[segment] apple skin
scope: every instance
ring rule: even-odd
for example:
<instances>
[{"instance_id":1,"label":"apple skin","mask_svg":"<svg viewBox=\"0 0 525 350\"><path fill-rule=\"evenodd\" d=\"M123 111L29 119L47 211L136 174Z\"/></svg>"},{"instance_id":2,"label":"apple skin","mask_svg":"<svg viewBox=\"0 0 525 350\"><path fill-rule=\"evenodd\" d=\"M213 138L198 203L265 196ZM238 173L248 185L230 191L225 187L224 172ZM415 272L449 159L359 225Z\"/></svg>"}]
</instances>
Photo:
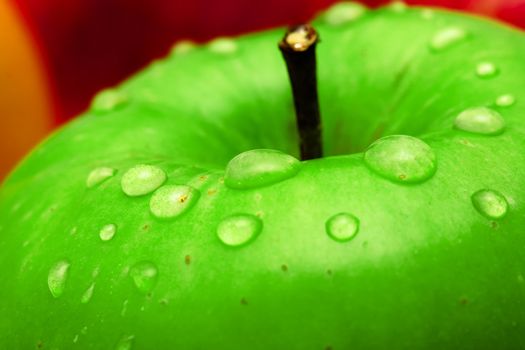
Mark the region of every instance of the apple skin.
<instances>
[{"instance_id":1,"label":"apple skin","mask_svg":"<svg viewBox=\"0 0 525 350\"><path fill-rule=\"evenodd\" d=\"M319 80L326 158L304 162L294 177L266 186L243 190L227 188L223 179L225 167L234 156L249 149L270 148L298 156L297 139L287 72L276 46L284 31L280 29L235 39L236 52L212 52L213 44L153 64L115 90L129 100L103 113L98 106L56 133L24 161L0 189L0 335L0 348L155 349L519 349L525 342L524 224L525 126L523 119L525 38L522 33L495 23L449 12L435 12L432 19L423 19L421 8L395 11L389 8L369 13L354 22L335 27L318 20L317 27L323 41L318 48ZM437 158L437 172L427 181L408 185L385 179L365 166L362 151L380 136L397 134L417 135L431 147ZM149 211L150 195L130 198L121 191L122 175L138 164L154 164L168 174L167 185L190 185L201 193L192 209L174 220L157 220ZM490 106L502 114L507 129L498 136L486 136L453 129L456 115L475 106ZM217 227L225 218L238 213L259 217L263 225L261 233L249 244L236 248L226 246L217 238ZM503 194L509 203L508 213L500 220L485 219L472 205L471 195L484 188ZM350 212L361 221L359 232L349 243L332 241L325 232L325 221L339 212ZM457 25L469 33L465 40L439 53L429 50L429 42L441 29ZM157 268L156 284L145 293L134 284L133 267L146 262ZM48 286L49 271L63 260L71 264L59 297L53 297ZM117 174L94 188L86 188L86 179L92 170L102 166L117 169ZM477 77L474 70L481 61L494 61L500 72L490 79ZM109 223L118 227L113 240L102 242L98 231ZM501 94L514 94L517 103L506 107L493 106ZM81 303L93 283L92 296Z\"/></svg>"}]
</instances>

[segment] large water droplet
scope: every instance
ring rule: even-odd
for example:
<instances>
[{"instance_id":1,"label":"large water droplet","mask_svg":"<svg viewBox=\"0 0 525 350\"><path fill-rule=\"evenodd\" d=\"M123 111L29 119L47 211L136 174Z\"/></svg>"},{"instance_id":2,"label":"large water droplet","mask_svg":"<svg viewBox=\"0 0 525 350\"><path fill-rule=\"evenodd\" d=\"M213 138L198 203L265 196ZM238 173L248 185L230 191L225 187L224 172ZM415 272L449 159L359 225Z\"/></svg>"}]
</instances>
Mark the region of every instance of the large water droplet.
<instances>
[{"instance_id":1,"label":"large water droplet","mask_svg":"<svg viewBox=\"0 0 525 350\"><path fill-rule=\"evenodd\" d=\"M128 103L128 98L126 94L120 91L112 89L107 89L97 94L92 103L91 108L93 112L100 113L105 113L110 112L124 106L124 105Z\"/></svg>"},{"instance_id":2,"label":"large water droplet","mask_svg":"<svg viewBox=\"0 0 525 350\"><path fill-rule=\"evenodd\" d=\"M496 76L498 73L498 68L491 62L482 62L477 65L476 69L476 73L478 77L483 78L490 78Z\"/></svg>"},{"instance_id":3,"label":"large water droplet","mask_svg":"<svg viewBox=\"0 0 525 350\"><path fill-rule=\"evenodd\" d=\"M114 350L131 350L133 346L133 342L135 337L132 335L126 335L121 337L115 346Z\"/></svg>"},{"instance_id":4,"label":"large water droplet","mask_svg":"<svg viewBox=\"0 0 525 350\"><path fill-rule=\"evenodd\" d=\"M514 95L510 94L505 94L500 96L499 96L496 101L496 105L499 107L509 107L515 104L516 103L516 99Z\"/></svg>"},{"instance_id":5,"label":"large water droplet","mask_svg":"<svg viewBox=\"0 0 525 350\"><path fill-rule=\"evenodd\" d=\"M154 191L164 183L166 179L166 175L164 171L156 166L148 165L137 165L126 172L122 177L121 184L122 189L125 194L132 197L145 195Z\"/></svg>"},{"instance_id":6,"label":"large water droplet","mask_svg":"<svg viewBox=\"0 0 525 350\"><path fill-rule=\"evenodd\" d=\"M183 185L171 185L167 186L163 186L155 192L150 201L150 212L156 217L162 219L170 219L181 215L193 206L196 202L199 196L199 192L195 189L189 186Z\"/></svg>"},{"instance_id":7,"label":"large water droplet","mask_svg":"<svg viewBox=\"0 0 525 350\"><path fill-rule=\"evenodd\" d=\"M114 224L109 224L102 227L102 228L99 232L99 236L102 241L109 241L113 238L116 233L117 229L117 226Z\"/></svg>"},{"instance_id":8,"label":"large water droplet","mask_svg":"<svg viewBox=\"0 0 525 350\"><path fill-rule=\"evenodd\" d=\"M157 281L158 275L158 270L155 264L151 262L147 261L141 261L130 268L129 274L138 290L142 293L146 294L150 292L155 286Z\"/></svg>"},{"instance_id":9,"label":"large water droplet","mask_svg":"<svg viewBox=\"0 0 525 350\"><path fill-rule=\"evenodd\" d=\"M430 43L430 47L432 50L437 52L442 51L466 39L467 35L466 31L461 28L457 27L450 27L443 29L436 33L432 39Z\"/></svg>"},{"instance_id":10,"label":"large water droplet","mask_svg":"<svg viewBox=\"0 0 525 350\"><path fill-rule=\"evenodd\" d=\"M336 26L345 24L353 22L362 17L366 13L367 9L364 5L356 2L341 2L336 4L331 7L324 13L323 18L324 22L330 25Z\"/></svg>"},{"instance_id":11,"label":"large water droplet","mask_svg":"<svg viewBox=\"0 0 525 350\"><path fill-rule=\"evenodd\" d=\"M496 135L502 133L505 127L505 122L502 116L497 112L491 109L484 107L478 107L465 110L456 117L454 124L455 127L460 130L472 133L488 135Z\"/></svg>"},{"instance_id":12,"label":"large water droplet","mask_svg":"<svg viewBox=\"0 0 525 350\"><path fill-rule=\"evenodd\" d=\"M331 217L326 223L326 231L329 236L333 239L339 242L346 242L351 240L357 235L359 228L359 221L354 215L347 213L340 213Z\"/></svg>"},{"instance_id":13,"label":"large water droplet","mask_svg":"<svg viewBox=\"0 0 525 350\"><path fill-rule=\"evenodd\" d=\"M209 43L209 50L215 53L225 55L232 54L236 52L238 48L237 43L233 40L229 38L225 38L224 37L220 38L217 38L213 40Z\"/></svg>"},{"instance_id":14,"label":"large water droplet","mask_svg":"<svg viewBox=\"0 0 525 350\"><path fill-rule=\"evenodd\" d=\"M83 294L81 298L81 303L84 304L88 304L91 299L93 295L95 284L96 283L92 283L88 288Z\"/></svg>"},{"instance_id":15,"label":"large water droplet","mask_svg":"<svg viewBox=\"0 0 525 350\"><path fill-rule=\"evenodd\" d=\"M500 193L492 190L484 189L473 194L471 198L473 204L477 211L484 216L490 219L500 219L504 217L507 213L508 209L508 203L505 197Z\"/></svg>"},{"instance_id":16,"label":"large water droplet","mask_svg":"<svg viewBox=\"0 0 525 350\"><path fill-rule=\"evenodd\" d=\"M294 176L299 171L301 163L295 158L289 155L276 150L264 149L258 149L245 152L238 155L230 161L226 169L225 179L225 183L228 187L238 189L244 189L260 187L276 183Z\"/></svg>"},{"instance_id":17,"label":"large water droplet","mask_svg":"<svg viewBox=\"0 0 525 350\"><path fill-rule=\"evenodd\" d=\"M219 238L225 245L233 247L239 247L247 244L254 240L260 234L263 225L261 220L256 216L248 214L237 214L226 218L219 223L217 230L217 234Z\"/></svg>"},{"instance_id":18,"label":"large water droplet","mask_svg":"<svg viewBox=\"0 0 525 350\"><path fill-rule=\"evenodd\" d=\"M53 297L57 298L61 296L65 290L68 273L70 267L70 263L66 260L61 260L52 266L48 274L48 286L51 293Z\"/></svg>"},{"instance_id":19,"label":"large water droplet","mask_svg":"<svg viewBox=\"0 0 525 350\"><path fill-rule=\"evenodd\" d=\"M100 184L108 179L112 177L116 174L116 170L108 167L99 167L101 168L97 168L90 172L88 176L86 181L86 185L88 188L92 188Z\"/></svg>"},{"instance_id":20,"label":"large water droplet","mask_svg":"<svg viewBox=\"0 0 525 350\"><path fill-rule=\"evenodd\" d=\"M402 135L392 135L380 139L373 143L367 150L364 155L365 162L370 169L382 176L396 182L415 183L424 181L432 177L436 170L436 157L431 147L421 140L414 137Z\"/></svg>"}]
</instances>

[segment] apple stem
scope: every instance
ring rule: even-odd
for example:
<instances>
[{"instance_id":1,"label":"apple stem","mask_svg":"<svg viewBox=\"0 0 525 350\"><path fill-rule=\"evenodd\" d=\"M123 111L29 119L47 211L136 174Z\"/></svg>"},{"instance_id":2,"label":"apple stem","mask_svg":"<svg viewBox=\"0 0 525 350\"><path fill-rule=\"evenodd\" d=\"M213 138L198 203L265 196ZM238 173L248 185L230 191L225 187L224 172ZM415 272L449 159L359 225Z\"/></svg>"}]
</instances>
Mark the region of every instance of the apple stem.
<instances>
[{"instance_id":1,"label":"apple stem","mask_svg":"<svg viewBox=\"0 0 525 350\"><path fill-rule=\"evenodd\" d=\"M323 156L321 133L321 123L317 83L316 45L319 41L318 35L315 29L310 25L305 24L292 27L287 31L279 46L287 66L289 78L291 83L300 141L301 160L305 160L319 158Z\"/></svg>"}]
</instances>

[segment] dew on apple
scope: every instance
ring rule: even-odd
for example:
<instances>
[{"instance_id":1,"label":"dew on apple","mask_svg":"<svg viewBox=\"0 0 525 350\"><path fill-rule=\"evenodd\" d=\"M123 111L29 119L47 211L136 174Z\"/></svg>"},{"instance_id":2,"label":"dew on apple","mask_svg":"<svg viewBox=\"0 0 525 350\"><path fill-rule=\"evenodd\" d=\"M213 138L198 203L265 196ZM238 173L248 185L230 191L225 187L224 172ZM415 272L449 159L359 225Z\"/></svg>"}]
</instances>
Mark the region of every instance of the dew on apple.
<instances>
[{"instance_id":1,"label":"dew on apple","mask_svg":"<svg viewBox=\"0 0 525 350\"><path fill-rule=\"evenodd\" d=\"M237 43L232 39L230 38L220 37L222 38L217 38L211 41L208 45L208 47L210 51L218 54L227 55L235 53L238 49Z\"/></svg>"},{"instance_id":2,"label":"dew on apple","mask_svg":"<svg viewBox=\"0 0 525 350\"><path fill-rule=\"evenodd\" d=\"M336 241L341 242L346 242L352 240L357 234L359 230L359 219L353 215L349 213L338 213L327 220L325 227L327 233L329 237Z\"/></svg>"},{"instance_id":3,"label":"dew on apple","mask_svg":"<svg viewBox=\"0 0 525 350\"><path fill-rule=\"evenodd\" d=\"M70 265L69 261L65 260L59 260L56 264L52 266L48 274L48 287L53 297L58 298L62 295L65 289L69 271Z\"/></svg>"},{"instance_id":4,"label":"dew on apple","mask_svg":"<svg viewBox=\"0 0 525 350\"><path fill-rule=\"evenodd\" d=\"M86 290L83 294L81 298L81 303L84 304L88 304L91 299L92 298L95 286L95 283L92 283Z\"/></svg>"},{"instance_id":5,"label":"dew on apple","mask_svg":"<svg viewBox=\"0 0 525 350\"><path fill-rule=\"evenodd\" d=\"M430 47L433 51L438 52L443 51L464 40L467 38L467 34L465 30L461 28L457 27L449 27L441 30L435 34L430 43Z\"/></svg>"},{"instance_id":6,"label":"dew on apple","mask_svg":"<svg viewBox=\"0 0 525 350\"><path fill-rule=\"evenodd\" d=\"M166 186L163 186L154 193L150 201L150 212L156 217L160 219L171 219L181 215L191 208L197 201L200 195L198 190L186 185L170 185Z\"/></svg>"},{"instance_id":7,"label":"dew on apple","mask_svg":"<svg viewBox=\"0 0 525 350\"><path fill-rule=\"evenodd\" d=\"M132 266L129 272L129 276L132 278L133 282L136 287L141 293L146 294L150 292L155 286L157 282L158 276L158 270L155 264L151 262L147 261L141 261Z\"/></svg>"},{"instance_id":8,"label":"dew on apple","mask_svg":"<svg viewBox=\"0 0 525 350\"><path fill-rule=\"evenodd\" d=\"M239 247L247 244L255 240L262 230L263 224L260 218L253 215L247 214L236 214L223 219L219 224L217 228L217 235L221 242L226 245L232 247Z\"/></svg>"},{"instance_id":9,"label":"dew on apple","mask_svg":"<svg viewBox=\"0 0 525 350\"><path fill-rule=\"evenodd\" d=\"M516 99L514 95L510 94L506 94L499 96L496 100L496 105L499 107L509 107L515 104L516 103Z\"/></svg>"},{"instance_id":10,"label":"dew on apple","mask_svg":"<svg viewBox=\"0 0 525 350\"><path fill-rule=\"evenodd\" d=\"M380 139L373 143L366 151L364 155L364 159L367 166L373 171L383 177L395 182L406 183L419 183L429 179L434 175L437 167L437 163L435 154L431 147L420 139L411 136L401 135L392 135Z\"/></svg>"},{"instance_id":11,"label":"dew on apple","mask_svg":"<svg viewBox=\"0 0 525 350\"><path fill-rule=\"evenodd\" d=\"M156 166L148 165L137 165L126 172L123 176L121 182L121 188L125 194L131 197L142 196L151 193L161 186L166 180L166 175L164 171Z\"/></svg>"},{"instance_id":12,"label":"dew on apple","mask_svg":"<svg viewBox=\"0 0 525 350\"><path fill-rule=\"evenodd\" d=\"M113 89L107 89L97 94L93 100L91 106L92 111L99 114L106 113L113 111L126 105L129 101L128 96L123 92Z\"/></svg>"},{"instance_id":13,"label":"dew on apple","mask_svg":"<svg viewBox=\"0 0 525 350\"><path fill-rule=\"evenodd\" d=\"M103 226L99 232L99 236L102 241L108 241L112 240L115 235L117 231L117 226L114 224L109 224L104 226Z\"/></svg>"},{"instance_id":14,"label":"dew on apple","mask_svg":"<svg viewBox=\"0 0 525 350\"><path fill-rule=\"evenodd\" d=\"M100 167L91 171L86 180L86 184L87 188L92 188L102 183L112 177L116 174L116 170L112 168L106 167Z\"/></svg>"},{"instance_id":15,"label":"dew on apple","mask_svg":"<svg viewBox=\"0 0 525 350\"><path fill-rule=\"evenodd\" d=\"M394 12L399 13L405 12L407 8L407 4L403 1L394 1L390 4L389 8Z\"/></svg>"},{"instance_id":16,"label":"dew on apple","mask_svg":"<svg viewBox=\"0 0 525 350\"><path fill-rule=\"evenodd\" d=\"M456 117L454 124L455 128L467 132L486 135L496 135L502 133L505 127L505 122L502 116L494 110L484 107L476 107L465 110Z\"/></svg>"},{"instance_id":17,"label":"dew on apple","mask_svg":"<svg viewBox=\"0 0 525 350\"><path fill-rule=\"evenodd\" d=\"M367 8L363 5L357 2L341 2L336 4L331 7L324 13L323 17L323 21L328 24L333 26L337 26L347 24L355 21L362 17L367 11Z\"/></svg>"},{"instance_id":18,"label":"dew on apple","mask_svg":"<svg viewBox=\"0 0 525 350\"><path fill-rule=\"evenodd\" d=\"M196 45L193 41L189 40L183 40L176 43L171 50L171 54L172 56L176 56L183 55L193 50L196 46Z\"/></svg>"},{"instance_id":19,"label":"dew on apple","mask_svg":"<svg viewBox=\"0 0 525 350\"><path fill-rule=\"evenodd\" d=\"M426 20L430 20L434 18L435 14L435 12L431 9L423 9L421 12L421 17Z\"/></svg>"},{"instance_id":20,"label":"dew on apple","mask_svg":"<svg viewBox=\"0 0 525 350\"><path fill-rule=\"evenodd\" d=\"M292 156L276 150L266 149L258 149L245 152L238 155L230 161L226 168L225 181L226 186L236 189L247 189L261 187L276 183L285 180L294 176L298 173L301 165L300 161Z\"/></svg>"},{"instance_id":21,"label":"dew on apple","mask_svg":"<svg viewBox=\"0 0 525 350\"><path fill-rule=\"evenodd\" d=\"M491 78L497 75L499 71L495 64L491 62L482 62L477 65L476 70L476 75L481 78Z\"/></svg>"},{"instance_id":22,"label":"dew on apple","mask_svg":"<svg viewBox=\"0 0 525 350\"><path fill-rule=\"evenodd\" d=\"M471 199L473 204L475 208L479 213L487 218L492 219L501 219L507 214L508 210L508 203L505 197L500 193L496 191L487 189L483 189L476 192L472 195Z\"/></svg>"},{"instance_id":23,"label":"dew on apple","mask_svg":"<svg viewBox=\"0 0 525 350\"><path fill-rule=\"evenodd\" d=\"M131 350L133 346L133 342L135 337L132 335L125 335L121 337L115 346L114 350Z\"/></svg>"}]
</instances>

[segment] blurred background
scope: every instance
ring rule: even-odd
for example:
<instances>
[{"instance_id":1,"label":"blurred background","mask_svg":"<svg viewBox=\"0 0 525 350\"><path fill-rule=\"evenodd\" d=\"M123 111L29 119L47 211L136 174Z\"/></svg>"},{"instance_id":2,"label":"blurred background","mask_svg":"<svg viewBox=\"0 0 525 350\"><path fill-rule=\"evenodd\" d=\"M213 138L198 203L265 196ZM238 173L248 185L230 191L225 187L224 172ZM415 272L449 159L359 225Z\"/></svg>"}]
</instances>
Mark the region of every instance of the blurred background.
<instances>
[{"instance_id":1,"label":"blurred background","mask_svg":"<svg viewBox=\"0 0 525 350\"><path fill-rule=\"evenodd\" d=\"M260 1L234 0L6 0L0 2L0 122L0 181L24 155L52 130L72 118L86 108L94 94L103 88L117 84L155 59L166 54L176 41L188 39L201 43L217 36L231 36L276 26L304 22L337 0L264 0ZM408 4L430 5L474 12L482 15L494 17L520 27L525 27L525 0L408 0ZM378 0L363 0L368 6L377 6L390 2Z\"/></svg>"}]
</instances>

